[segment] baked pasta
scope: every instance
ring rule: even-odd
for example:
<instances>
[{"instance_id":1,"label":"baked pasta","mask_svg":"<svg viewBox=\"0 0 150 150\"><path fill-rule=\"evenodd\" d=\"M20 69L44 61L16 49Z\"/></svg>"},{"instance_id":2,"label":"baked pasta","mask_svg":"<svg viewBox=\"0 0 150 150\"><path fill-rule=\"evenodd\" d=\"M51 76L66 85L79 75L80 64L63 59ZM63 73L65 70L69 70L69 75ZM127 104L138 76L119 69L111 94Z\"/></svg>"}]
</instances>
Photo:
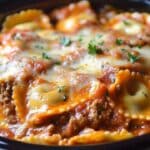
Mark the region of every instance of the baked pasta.
<instances>
[{"instance_id":1,"label":"baked pasta","mask_svg":"<svg viewBox=\"0 0 150 150\"><path fill-rule=\"evenodd\" d=\"M80 1L80 2L58 9L46 14L40 10L33 9L27 10L8 16L3 24L2 30L0 34L0 136L29 143L52 145L75 145L99 143L116 141L150 133L150 14L139 12L124 12L105 5L99 12L95 12L87 1Z\"/></svg>"}]
</instances>

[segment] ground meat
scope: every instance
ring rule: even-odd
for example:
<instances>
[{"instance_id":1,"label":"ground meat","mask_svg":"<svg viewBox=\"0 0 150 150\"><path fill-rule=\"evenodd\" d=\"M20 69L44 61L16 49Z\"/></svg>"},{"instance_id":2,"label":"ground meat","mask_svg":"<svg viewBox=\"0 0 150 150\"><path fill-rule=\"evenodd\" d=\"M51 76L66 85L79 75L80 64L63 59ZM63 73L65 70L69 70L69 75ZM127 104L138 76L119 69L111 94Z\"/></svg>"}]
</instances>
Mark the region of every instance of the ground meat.
<instances>
[{"instance_id":1,"label":"ground meat","mask_svg":"<svg viewBox=\"0 0 150 150\"><path fill-rule=\"evenodd\" d=\"M68 116L67 114L60 116L62 117L58 118L57 123L54 122L55 126L57 126L57 131L59 131L63 138L64 137L70 137L77 134L85 128L92 128L96 130L101 128L109 119L113 110L114 109L110 106L108 101L104 98L100 99L96 99L91 101L89 101L83 104L81 104L73 110L72 110ZM62 123L61 120L63 120L64 121ZM56 125L60 124L59 125L59 126ZM63 116L63 119L62 118ZM61 125L63 126L60 126Z\"/></svg>"},{"instance_id":2,"label":"ground meat","mask_svg":"<svg viewBox=\"0 0 150 150\"><path fill-rule=\"evenodd\" d=\"M92 101L90 101L82 105L78 106L75 110L74 115L70 118L68 123L67 124L63 129L62 135L66 137L66 136L69 137L76 134L85 128L91 128L95 130L105 129L106 130L111 130L111 131L120 129L125 128L128 121L127 118L124 117L123 114L119 113L117 109L114 108L114 104L112 100L106 96L100 99L96 99Z\"/></svg>"},{"instance_id":3,"label":"ground meat","mask_svg":"<svg viewBox=\"0 0 150 150\"><path fill-rule=\"evenodd\" d=\"M13 83L11 82L4 82L0 83L0 104L2 107L4 116L6 116L5 118L8 123L13 124L17 122L16 116L15 105L13 104L12 93Z\"/></svg>"},{"instance_id":4,"label":"ground meat","mask_svg":"<svg viewBox=\"0 0 150 150\"><path fill-rule=\"evenodd\" d=\"M103 74L102 75L99 79L101 82L106 84L107 85L108 85L115 82L115 74L117 71L117 69L108 64L104 64L106 65L103 65L102 71L103 69Z\"/></svg>"},{"instance_id":5,"label":"ground meat","mask_svg":"<svg viewBox=\"0 0 150 150\"><path fill-rule=\"evenodd\" d=\"M69 112L65 112L64 114L45 119L47 121L44 123L42 123L42 125L36 125L36 127L33 127L32 130L30 128L30 133L39 134L44 134L44 130L40 130L43 125L47 128L49 125L53 125L53 130L50 130L49 133L51 135L56 133L60 134L64 138L68 138L78 134L86 128L91 128L95 130L99 130L101 129L114 131L115 130L119 130L127 127L128 122L127 118L124 117L123 114L119 113L117 109L115 107L114 109L114 104L112 100L106 96L103 97L99 99L91 100L88 101L88 102L81 104L71 111Z\"/></svg>"}]
</instances>

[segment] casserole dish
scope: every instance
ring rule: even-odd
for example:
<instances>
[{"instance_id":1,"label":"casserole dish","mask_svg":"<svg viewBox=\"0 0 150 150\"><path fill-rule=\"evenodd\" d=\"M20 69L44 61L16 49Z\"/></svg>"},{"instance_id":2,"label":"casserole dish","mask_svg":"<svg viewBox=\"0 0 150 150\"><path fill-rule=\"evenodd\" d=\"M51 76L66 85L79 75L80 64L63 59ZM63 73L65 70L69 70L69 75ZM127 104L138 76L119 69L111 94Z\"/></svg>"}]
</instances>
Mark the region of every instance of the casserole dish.
<instances>
[{"instance_id":1,"label":"casserole dish","mask_svg":"<svg viewBox=\"0 0 150 150\"><path fill-rule=\"evenodd\" d=\"M28 146L29 148L27 149L33 149L33 147L36 147L36 149L44 149L48 148L57 149L55 148L62 149L92 149L90 148L99 149L108 149L112 148L117 149L115 148L122 149L133 149L135 145L136 147L138 144L138 148L143 148L149 146L149 143L147 143L149 140L149 135L145 135L143 136L134 138L129 140L105 144L81 146L63 147L56 147L50 146L52 147L42 146L37 145L39 146L29 144L25 144L5 139L6 138L2 138L1 142L1 146L5 148L4 149L13 149L23 149L24 146L22 145L26 145L26 150ZM52 1L49 5L49 1L41 1L43 2L37 1L30 1L29 4L27 2L26 4L22 1L18 1L20 2L15 2L14 5L9 6L7 2L1 5L8 5L7 9L6 7L2 7L2 9L0 9L1 12L2 10L1 17L2 19L9 14L14 12L17 11L28 8L40 8L46 11L50 11L48 10L50 9L61 6L65 4L69 3L69 1L62 1L54 2ZM93 6L96 10L98 5L99 6L101 7L106 4L110 4L120 8L123 9L134 10L134 9L142 11L149 11L149 1L128 1L124 2L108 1L92 1ZM134 56L134 60L132 59L131 61L136 61ZM46 56L46 60L48 57L49 56ZM23 7L18 7L21 5ZM131 144L132 142L136 144ZM128 7L129 5L130 7L130 8ZM57 7L56 5L57 3Z\"/></svg>"}]
</instances>

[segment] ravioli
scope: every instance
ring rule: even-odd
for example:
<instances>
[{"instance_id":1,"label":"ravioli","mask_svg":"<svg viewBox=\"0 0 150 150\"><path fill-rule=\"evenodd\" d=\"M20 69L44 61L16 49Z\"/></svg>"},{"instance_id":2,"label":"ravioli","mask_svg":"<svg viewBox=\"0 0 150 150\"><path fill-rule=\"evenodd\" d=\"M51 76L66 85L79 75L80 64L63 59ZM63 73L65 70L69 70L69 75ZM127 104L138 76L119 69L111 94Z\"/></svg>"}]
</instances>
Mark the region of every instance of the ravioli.
<instances>
[{"instance_id":1,"label":"ravioli","mask_svg":"<svg viewBox=\"0 0 150 150\"><path fill-rule=\"evenodd\" d=\"M0 135L12 139L28 143L50 145L78 145L100 143L117 141L135 137L144 134L150 134L150 14L139 12L126 12L107 6L96 12L94 10L88 1L81 1L58 9L46 14L40 10L32 9L22 11L8 16L3 24L3 27L0 33L0 119Z\"/></svg>"}]
</instances>

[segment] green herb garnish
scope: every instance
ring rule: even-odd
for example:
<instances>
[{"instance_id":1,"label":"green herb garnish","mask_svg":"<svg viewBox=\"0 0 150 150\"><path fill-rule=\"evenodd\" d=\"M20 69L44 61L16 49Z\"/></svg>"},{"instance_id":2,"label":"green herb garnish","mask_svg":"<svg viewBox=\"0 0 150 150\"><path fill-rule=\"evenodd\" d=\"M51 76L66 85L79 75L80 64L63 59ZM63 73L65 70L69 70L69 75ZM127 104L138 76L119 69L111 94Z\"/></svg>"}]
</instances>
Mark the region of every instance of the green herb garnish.
<instances>
[{"instance_id":1,"label":"green herb garnish","mask_svg":"<svg viewBox=\"0 0 150 150\"><path fill-rule=\"evenodd\" d=\"M132 63L134 63L139 60L139 57L132 54L125 49L120 49L124 52L127 53L129 61Z\"/></svg>"},{"instance_id":2,"label":"green herb garnish","mask_svg":"<svg viewBox=\"0 0 150 150\"><path fill-rule=\"evenodd\" d=\"M55 65L61 65L61 62L57 61L56 60Z\"/></svg>"},{"instance_id":3,"label":"green herb garnish","mask_svg":"<svg viewBox=\"0 0 150 150\"><path fill-rule=\"evenodd\" d=\"M104 43L105 42L101 40L101 42L99 38L103 37L102 36L101 34L98 34L91 40L90 41L88 44L88 53L91 54L98 54L102 53L102 49L99 47L102 46Z\"/></svg>"},{"instance_id":4,"label":"green herb garnish","mask_svg":"<svg viewBox=\"0 0 150 150\"><path fill-rule=\"evenodd\" d=\"M96 34L96 38L100 38L104 35L101 34Z\"/></svg>"},{"instance_id":5,"label":"green herb garnish","mask_svg":"<svg viewBox=\"0 0 150 150\"><path fill-rule=\"evenodd\" d=\"M83 40L83 35L81 33L79 36L78 34L77 40L80 42L84 41Z\"/></svg>"},{"instance_id":6,"label":"green herb garnish","mask_svg":"<svg viewBox=\"0 0 150 150\"><path fill-rule=\"evenodd\" d=\"M65 88L65 86L58 86L58 91L59 93L64 92Z\"/></svg>"},{"instance_id":7,"label":"green herb garnish","mask_svg":"<svg viewBox=\"0 0 150 150\"><path fill-rule=\"evenodd\" d=\"M44 51L42 54L42 58L45 59L49 59L47 60L51 59Z\"/></svg>"},{"instance_id":8,"label":"green herb garnish","mask_svg":"<svg viewBox=\"0 0 150 150\"><path fill-rule=\"evenodd\" d=\"M104 41L102 41L97 44L102 46L104 43Z\"/></svg>"},{"instance_id":9,"label":"green herb garnish","mask_svg":"<svg viewBox=\"0 0 150 150\"><path fill-rule=\"evenodd\" d=\"M62 37L60 40L60 44L65 46L69 46L72 42L70 38L66 37Z\"/></svg>"},{"instance_id":10,"label":"green herb garnish","mask_svg":"<svg viewBox=\"0 0 150 150\"><path fill-rule=\"evenodd\" d=\"M123 44L123 40L118 38L116 40L116 44L118 45L122 45Z\"/></svg>"},{"instance_id":11,"label":"green herb garnish","mask_svg":"<svg viewBox=\"0 0 150 150\"><path fill-rule=\"evenodd\" d=\"M149 97L147 93L143 92L142 92L145 97L148 98Z\"/></svg>"},{"instance_id":12,"label":"green herb garnish","mask_svg":"<svg viewBox=\"0 0 150 150\"><path fill-rule=\"evenodd\" d=\"M88 53L93 55L101 53L103 51L99 48L97 47L99 46L97 46L95 41L91 40L88 44Z\"/></svg>"},{"instance_id":13,"label":"green herb garnish","mask_svg":"<svg viewBox=\"0 0 150 150\"><path fill-rule=\"evenodd\" d=\"M44 45L40 43L37 43L33 46L37 49L43 50L46 49L45 45Z\"/></svg>"},{"instance_id":14,"label":"green herb garnish","mask_svg":"<svg viewBox=\"0 0 150 150\"><path fill-rule=\"evenodd\" d=\"M66 93L66 86L59 86L57 87L58 93L64 94L62 96L62 100L65 101L69 98L68 97L65 93Z\"/></svg>"},{"instance_id":15,"label":"green herb garnish","mask_svg":"<svg viewBox=\"0 0 150 150\"><path fill-rule=\"evenodd\" d=\"M127 50L123 48L122 47L121 51L126 52L127 52Z\"/></svg>"},{"instance_id":16,"label":"green herb garnish","mask_svg":"<svg viewBox=\"0 0 150 150\"><path fill-rule=\"evenodd\" d=\"M128 21L126 20L123 21L124 25L128 26L132 24Z\"/></svg>"},{"instance_id":17,"label":"green herb garnish","mask_svg":"<svg viewBox=\"0 0 150 150\"><path fill-rule=\"evenodd\" d=\"M142 45L137 45L137 46L140 50L142 47Z\"/></svg>"},{"instance_id":18,"label":"green herb garnish","mask_svg":"<svg viewBox=\"0 0 150 150\"><path fill-rule=\"evenodd\" d=\"M130 62L133 63L135 63L138 59L139 61L139 57L132 54L128 52L128 57Z\"/></svg>"}]
</instances>

